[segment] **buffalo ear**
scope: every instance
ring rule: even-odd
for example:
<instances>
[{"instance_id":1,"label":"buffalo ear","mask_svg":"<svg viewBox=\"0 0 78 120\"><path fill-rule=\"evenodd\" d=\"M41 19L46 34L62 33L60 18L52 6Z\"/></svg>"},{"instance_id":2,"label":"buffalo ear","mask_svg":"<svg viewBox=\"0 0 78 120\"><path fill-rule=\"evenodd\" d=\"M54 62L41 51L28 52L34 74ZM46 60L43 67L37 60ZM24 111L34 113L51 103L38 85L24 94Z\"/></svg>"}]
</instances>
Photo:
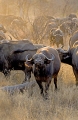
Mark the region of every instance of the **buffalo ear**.
<instances>
[{"instance_id":1,"label":"buffalo ear","mask_svg":"<svg viewBox=\"0 0 78 120\"><path fill-rule=\"evenodd\" d=\"M33 65L34 64L34 60L32 59L31 61L27 61L27 63Z\"/></svg>"},{"instance_id":2,"label":"buffalo ear","mask_svg":"<svg viewBox=\"0 0 78 120\"><path fill-rule=\"evenodd\" d=\"M33 63L34 63L32 59L31 61L27 61L25 62L25 66L29 68L32 67Z\"/></svg>"},{"instance_id":3,"label":"buffalo ear","mask_svg":"<svg viewBox=\"0 0 78 120\"><path fill-rule=\"evenodd\" d=\"M31 66L25 63L25 69L28 71L32 71L32 64Z\"/></svg>"}]
</instances>

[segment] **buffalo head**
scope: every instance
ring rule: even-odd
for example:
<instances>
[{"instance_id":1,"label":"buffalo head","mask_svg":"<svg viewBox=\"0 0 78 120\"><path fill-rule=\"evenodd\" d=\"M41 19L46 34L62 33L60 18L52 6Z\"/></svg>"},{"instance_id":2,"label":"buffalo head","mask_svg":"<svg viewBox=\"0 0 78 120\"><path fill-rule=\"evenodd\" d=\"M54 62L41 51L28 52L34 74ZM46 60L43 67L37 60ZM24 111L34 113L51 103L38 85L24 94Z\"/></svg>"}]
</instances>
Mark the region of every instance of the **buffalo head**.
<instances>
[{"instance_id":1,"label":"buffalo head","mask_svg":"<svg viewBox=\"0 0 78 120\"><path fill-rule=\"evenodd\" d=\"M49 64L51 60L52 62L54 59L54 55L52 54L51 58L48 58L45 54L41 53L38 54L38 53L34 55L33 56L31 59L28 59L28 54L26 57L26 61L32 64L43 66L45 64Z\"/></svg>"},{"instance_id":2,"label":"buffalo head","mask_svg":"<svg viewBox=\"0 0 78 120\"><path fill-rule=\"evenodd\" d=\"M63 50L63 48L58 48L57 50L59 54L61 61L61 62L71 65L72 64L72 60L70 54L70 49L68 50Z\"/></svg>"},{"instance_id":3,"label":"buffalo head","mask_svg":"<svg viewBox=\"0 0 78 120\"><path fill-rule=\"evenodd\" d=\"M29 59L28 56L29 58L29 53L26 57L25 68L26 78L24 79L28 81L31 77L31 72L33 72L36 67L36 69L40 68L43 69L41 68L46 67L44 66L50 63L50 62L54 60L54 58L55 58L53 54L52 53L51 58L49 58L45 55L42 53L38 53L40 54L36 54L32 56L33 57Z\"/></svg>"}]
</instances>

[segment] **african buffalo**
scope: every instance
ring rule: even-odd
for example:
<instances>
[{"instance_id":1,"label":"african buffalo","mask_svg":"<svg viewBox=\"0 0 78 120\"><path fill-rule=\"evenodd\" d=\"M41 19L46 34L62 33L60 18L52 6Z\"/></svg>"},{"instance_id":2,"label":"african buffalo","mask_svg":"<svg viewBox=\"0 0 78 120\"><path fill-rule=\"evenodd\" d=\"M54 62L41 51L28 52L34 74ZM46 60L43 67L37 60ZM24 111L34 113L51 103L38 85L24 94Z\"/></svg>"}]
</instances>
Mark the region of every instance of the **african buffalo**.
<instances>
[{"instance_id":1,"label":"african buffalo","mask_svg":"<svg viewBox=\"0 0 78 120\"><path fill-rule=\"evenodd\" d=\"M32 70L35 77L36 81L38 84L41 90L41 94L44 95L43 92L43 87L42 82L45 82L45 96L47 99L47 92L49 88L49 86L51 82L52 78L54 78L55 89L57 89L57 81L58 71L59 73L61 63L60 60L58 52L54 49L50 47L44 47L40 49L36 52L37 53L33 55L29 60L28 56L29 58L29 55L26 56L26 61L25 65L27 70L28 70L27 72L28 78L32 77L30 75L30 71Z\"/></svg>"},{"instance_id":2,"label":"african buffalo","mask_svg":"<svg viewBox=\"0 0 78 120\"><path fill-rule=\"evenodd\" d=\"M17 55L12 54L14 50L15 51L19 49L19 48L23 50L24 49L32 51L33 49L36 50L37 50L35 47L30 41L26 40L21 40L23 41L11 41L7 43L4 43L0 44L0 71L2 71L2 73L5 69L6 64L5 66L6 63L7 65L7 69L6 67L7 74L9 69L10 70L14 68L14 69L18 66L17 70L18 68L18 70L23 68L18 67L22 65L19 65L21 60L21 62L24 62L20 64L23 64L24 63L25 59L23 56L23 53L22 56L22 61L21 59L21 55L20 54L16 56Z\"/></svg>"},{"instance_id":3,"label":"african buffalo","mask_svg":"<svg viewBox=\"0 0 78 120\"><path fill-rule=\"evenodd\" d=\"M42 44L30 44L29 42L29 45L27 44L28 47L26 49L26 44L25 47L15 50L11 53L10 58L10 64L11 68L10 69L18 70L22 70L25 74L25 80L22 82L25 82L30 79L27 78L27 73L25 72L29 69L26 69L25 64L25 60L26 62L25 57L26 55L30 54L30 56L33 56L36 52L37 50L44 47L44 45Z\"/></svg>"},{"instance_id":4,"label":"african buffalo","mask_svg":"<svg viewBox=\"0 0 78 120\"><path fill-rule=\"evenodd\" d=\"M44 40L48 40L49 38L49 33L52 28L57 28L58 27L55 22L54 17L50 16L44 16L46 17L42 16L40 16L36 18L33 23L33 27L34 37L35 43L41 43L42 44Z\"/></svg>"},{"instance_id":5,"label":"african buffalo","mask_svg":"<svg viewBox=\"0 0 78 120\"><path fill-rule=\"evenodd\" d=\"M3 52L4 51L0 51L0 72L2 72L6 77L8 75L9 71L8 66L8 62L6 57Z\"/></svg>"},{"instance_id":6,"label":"african buffalo","mask_svg":"<svg viewBox=\"0 0 78 120\"><path fill-rule=\"evenodd\" d=\"M62 31L62 30L54 28L53 28L50 33L50 46L52 43L52 45L56 44L57 46L58 47L59 47L59 43L60 44L64 46L63 39L64 35Z\"/></svg>"},{"instance_id":7,"label":"african buffalo","mask_svg":"<svg viewBox=\"0 0 78 120\"><path fill-rule=\"evenodd\" d=\"M70 38L69 43L70 48L72 48L76 41L78 41L78 30L75 32L74 32L73 36Z\"/></svg>"},{"instance_id":8,"label":"african buffalo","mask_svg":"<svg viewBox=\"0 0 78 120\"><path fill-rule=\"evenodd\" d=\"M76 14L72 13L68 16L70 19L77 18Z\"/></svg>"},{"instance_id":9,"label":"african buffalo","mask_svg":"<svg viewBox=\"0 0 78 120\"><path fill-rule=\"evenodd\" d=\"M76 84L78 87L78 41L76 41L76 44L74 43L73 42L74 46L70 47L68 51L67 49L67 51L60 48L57 49L57 51L58 51L60 56L61 62L68 64L72 66L73 70L76 80Z\"/></svg>"},{"instance_id":10,"label":"african buffalo","mask_svg":"<svg viewBox=\"0 0 78 120\"><path fill-rule=\"evenodd\" d=\"M7 43L4 43L0 44L0 71L4 73L4 75L6 74L7 76L9 72L10 73L11 70L22 70L25 74L25 63L24 65L25 60L25 56L28 54L30 54L32 57L40 47L43 47L42 43L41 45L39 45L35 44L35 45L31 42L28 40L22 40L20 41L11 41ZM2 56L3 54L3 58ZM5 74L4 72L5 70ZM26 79L25 80L26 82Z\"/></svg>"},{"instance_id":11,"label":"african buffalo","mask_svg":"<svg viewBox=\"0 0 78 120\"><path fill-rule=\"evenodd\" d=\"M63 31L64 35L67 35L65 36L69 35L73 35L74 32L78 30L78 24L72 20L73 21L69 20L65 22L64 22L60 25L60 29Z\"/></svg>"}]
</instances>

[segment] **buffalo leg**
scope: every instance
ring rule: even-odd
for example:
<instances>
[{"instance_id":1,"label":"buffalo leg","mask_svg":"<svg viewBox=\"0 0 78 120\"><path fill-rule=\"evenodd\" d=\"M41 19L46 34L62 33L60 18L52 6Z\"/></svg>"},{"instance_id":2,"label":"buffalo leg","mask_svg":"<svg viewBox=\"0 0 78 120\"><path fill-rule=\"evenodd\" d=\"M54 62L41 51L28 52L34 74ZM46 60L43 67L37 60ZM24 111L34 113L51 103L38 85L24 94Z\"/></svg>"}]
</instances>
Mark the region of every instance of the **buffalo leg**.
<instances>
[{"instance_id":1,"label":"buffalo leg","mask_svg":"<svg viewBox=\"0 0 78 120\"><path fill-rule=\"evenodd\" d=\"M57 77L54 77L54 78L55 90L57 90Z\"/></svg>"},{"instance_id":2,"label":"buffalo leg","mask_svg":"<svg viewBox=\"0 0 78 120\"><path fill-rule=\"evenodd\" d=\"M48 96L48 91L51 81L51 79L49 79L45 84L45 96L46 100Z\"/></svg>"},{"instance_id":3,"label":"buffalo leg","mask_svg":"<svg viewBox=\"0 0 78 120\"><path fill-rule=\"evenodd\" d=\"M31 75L31 71L29 72L28 70L28 73L25 69L23 72L25 73L25 78L22 83L29 82L30 82Z\"/></svg>"},{"instance_id":4,"label":"buffalo leg","mask_svg":"<svg viewBox=\"0 0 78 120\"><path fill-rule=\"evenodd\" d=\"M37 81L36 79L38 86L39 84L40 91L41 89L41 93L43 96L43 89L42 82L41 81Z\"/></svg>"},{"instance_id":5,"label":"buffalo leg","mask_svg":"<svg viewBox=\"0 0 78 120\"><path fill-rule=\"evenodd\" d=\"M76 80L76 86L78 86L78 72L77 69L76 71L74 67L73 70Z\"/></svg>"}]
</instances>

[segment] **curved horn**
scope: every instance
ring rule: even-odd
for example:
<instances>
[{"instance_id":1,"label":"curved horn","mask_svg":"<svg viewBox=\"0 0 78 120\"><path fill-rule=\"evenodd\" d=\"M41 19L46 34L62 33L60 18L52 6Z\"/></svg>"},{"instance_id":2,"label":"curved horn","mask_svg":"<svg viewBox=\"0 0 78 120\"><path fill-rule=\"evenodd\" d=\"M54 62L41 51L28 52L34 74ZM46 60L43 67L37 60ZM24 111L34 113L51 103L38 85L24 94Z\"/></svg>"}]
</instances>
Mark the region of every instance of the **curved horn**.
<instances>
[{"instance_id":1,"label":"curved horn","mask_svg":"<svg viewBox=\"0 0 78 120\"><path fill-rule=\"evenodd\" d=\"M42 53L46 59L50 60L50 61L54 60L55 56L52 54L51 53L52 57L51 59L47 57L47 56Z\"/></svg>"},{"instance_id":2,"label":"curved horn","mask_svg":"<svg viewBox=\"0 0 78 120\"><path fill-rule=\"evenodd\" d=\"M78 39L73 45L74 48L77 44L78 46Z\"/></svg>"},{"instance_id":3,"label":"curved horn","mask_svg":"<svg viewBox=\"0 0 78 120\"><path fill-rule=\"evenodd\" d=\"M30 62L32 59L33 58L29 59L28 60L29 53L28 56L27 54L25 58L26 62Z\"/></svg>"},{"instance_id":4,"label":"curved horn","mask_svg":"<svg viewBox=\"0 0 78 120\"><path fill-rule=\"evenodd\" d=\"M68 50L64 50L61 48L60 48L55 49L59 52L64 53L68 53L69 52L69 48Z\"/></svg>"}]
</instances>

